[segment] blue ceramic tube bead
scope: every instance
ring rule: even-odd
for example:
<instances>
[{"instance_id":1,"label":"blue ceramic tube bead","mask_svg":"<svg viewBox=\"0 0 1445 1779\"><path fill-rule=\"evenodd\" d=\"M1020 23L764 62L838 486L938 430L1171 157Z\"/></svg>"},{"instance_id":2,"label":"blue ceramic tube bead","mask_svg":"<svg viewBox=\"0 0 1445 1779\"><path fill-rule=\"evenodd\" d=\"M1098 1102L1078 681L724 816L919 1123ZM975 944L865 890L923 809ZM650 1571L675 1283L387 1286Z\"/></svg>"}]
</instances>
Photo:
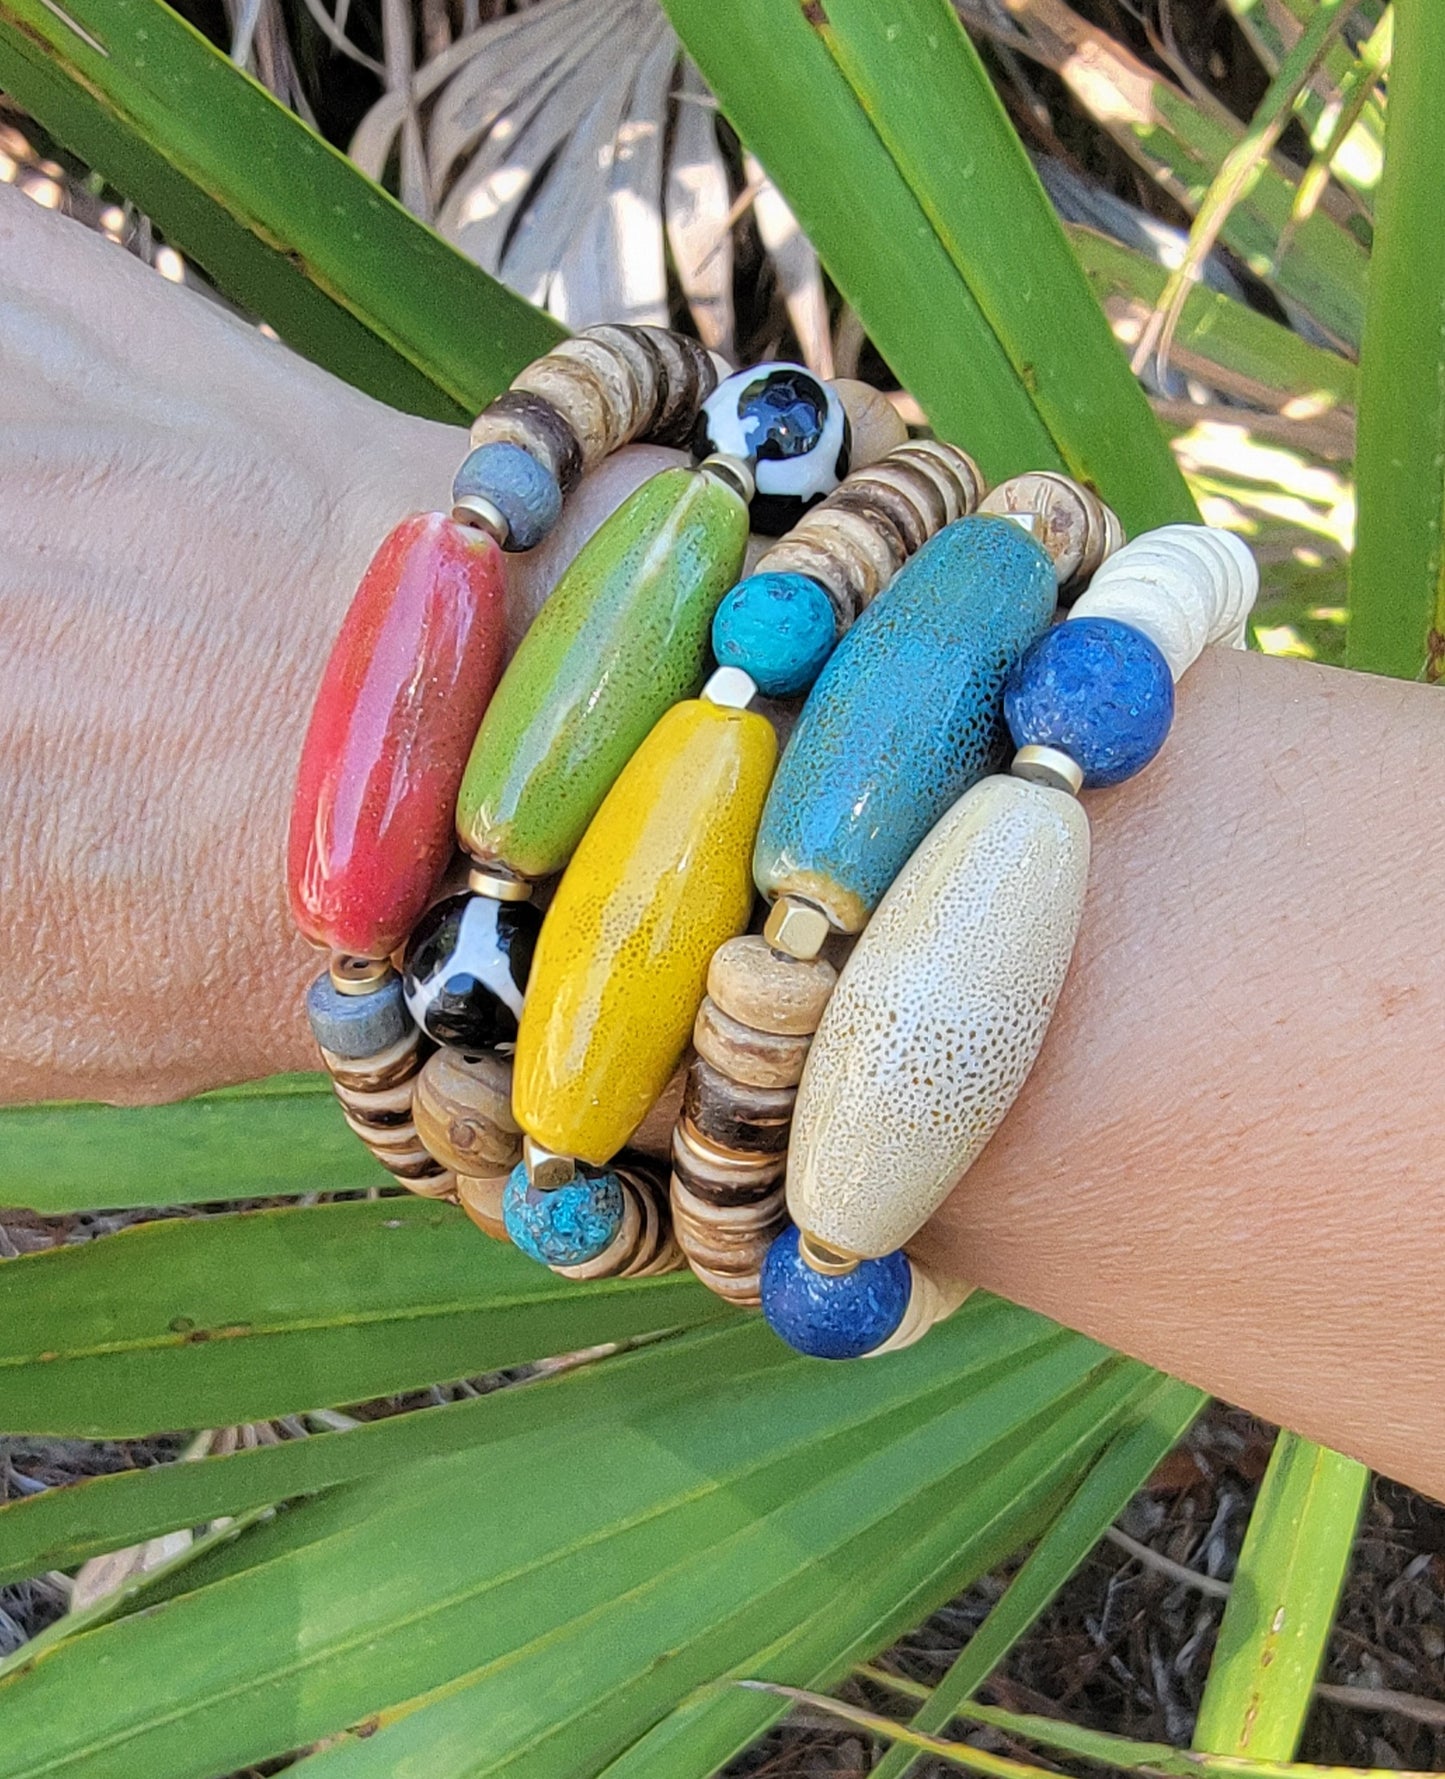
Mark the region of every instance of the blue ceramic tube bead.
<instances>
[{"instance_id":1,"label":"blue ceramic tube bead","mask_svg":"<svg viewBox=\"0 0 1445 1779\"><path fill-rule=\"evenodd\" d=\"M840 931L858 932L922 837L965 790L1001 762L1008 742L1000 703L1005 676L1026 647L1049 624L1057 587L1051 558L1029 534L1009 519L979 515L956 521L924 546L842 638L812 690L773 781L753 859L757 887L770 898L790 892L818 903Z\"/></svg>"},{"instance_id":2,"label":"blue ceramic tube bead","mask_svg":"<svg viewBox=\"0 0 1445 1779\"><path fill-rule=\"evenodd\" d=\"M1112 786L1136 774L1156 756L1168 734L1174 712L1174 681L1167 661L1157 645L1139 629L1110 617L1079 617L1061 623L1040 637L1016 664L1005 690L1005 714L1016 746L1048 746L1066 752L1083 771L1085 786Z\"/></svg>"}]
</instances>

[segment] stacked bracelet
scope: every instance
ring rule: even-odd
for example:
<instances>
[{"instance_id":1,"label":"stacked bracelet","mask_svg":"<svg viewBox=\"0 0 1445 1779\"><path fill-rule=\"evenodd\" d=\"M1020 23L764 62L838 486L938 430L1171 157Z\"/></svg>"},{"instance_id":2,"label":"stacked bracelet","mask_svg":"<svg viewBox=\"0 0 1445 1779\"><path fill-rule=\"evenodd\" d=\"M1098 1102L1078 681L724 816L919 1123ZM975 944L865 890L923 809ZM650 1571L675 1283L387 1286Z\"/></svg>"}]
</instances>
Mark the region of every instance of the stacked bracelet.
<instances>
[{"instance_id":1,"label":"stacked bracelet","mask_svg":"<svg viewBox=\"0 0 1445 1779\"><path fill-rule=\"evenodd\" d=\"M962 1299L903 1250L1001 1120L1036 1056L1074 945L1089 854L1080 786L1119 783L1153 758L1170 726L1174 682L1207 641L1240 641L1257 580L1248 552L1227 534L1174 525L1125 545L1116 519L1090 492L1051 472L1017 477L987 495L971 459L937 440L913 441L876 393L775 363L716 381L702 349L657 329L594 328L529 368L477 422L450 513L404 520L368 569L326 671L301 766L292 828L291 894L299 925L332 959L307 996L313 1027L349 1123L404 1185L459 1201L477 1224L569 1277L640 1276L687 1263L711 1290L763 1313L800 1350L836 1358L905 1346ZM569 565L501 678L503 549L540 543L580 474L632 438L692 443L696 467L661 471L622 504ZM671 1184L626 1147L664 1092L693 1044L672 1136ZM807 697L783 758L756 697ZM452 853L452 825L471 866L465 893L432 901ZM740 578L749 529L785 534ZM748 933L757 889L771 904L762 933ZM837 938L862 935L839 974ZM544 918L533 896L561 874Z\"/></svg>"}]
</instances>

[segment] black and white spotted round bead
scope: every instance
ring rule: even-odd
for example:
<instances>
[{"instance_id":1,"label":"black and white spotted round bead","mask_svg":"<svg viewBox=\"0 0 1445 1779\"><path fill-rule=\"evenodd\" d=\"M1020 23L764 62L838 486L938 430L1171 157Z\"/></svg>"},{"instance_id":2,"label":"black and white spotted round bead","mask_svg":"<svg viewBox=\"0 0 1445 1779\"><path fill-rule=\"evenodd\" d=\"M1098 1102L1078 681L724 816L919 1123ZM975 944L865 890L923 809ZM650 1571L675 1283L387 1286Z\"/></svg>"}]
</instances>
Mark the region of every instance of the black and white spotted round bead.
<instances>
[{"instance_id":1,"label":"black and white spotted round bead","mask_svg":"<svg viewBox=\"0 0 1445 1779\"><path fill-rule=\"evenodd\" d=\"M833 388L801 366L774 361L735 374L722 382L700 410L693 440L693 453L699 460L715 452L745 459L752 465L757 488L750 509L752 529L772 536L790 530L809 508L834 490L848 472L851 441L847 413Z\"/></svg>"},{"instance_id":2,"label":"black and white spotted round bead","mask_svg":"<svg viewBox=\"0 0 1445 1779\"><path fill-rule=\"evenodd\" d=\"M412 1019L434 1040L465 1051L482 1052L514 1044L541 916L529 902L502 902L481 894L458 894L435 905L423 917L407 946L402 983Z\"/></svg>"}]
</instances>

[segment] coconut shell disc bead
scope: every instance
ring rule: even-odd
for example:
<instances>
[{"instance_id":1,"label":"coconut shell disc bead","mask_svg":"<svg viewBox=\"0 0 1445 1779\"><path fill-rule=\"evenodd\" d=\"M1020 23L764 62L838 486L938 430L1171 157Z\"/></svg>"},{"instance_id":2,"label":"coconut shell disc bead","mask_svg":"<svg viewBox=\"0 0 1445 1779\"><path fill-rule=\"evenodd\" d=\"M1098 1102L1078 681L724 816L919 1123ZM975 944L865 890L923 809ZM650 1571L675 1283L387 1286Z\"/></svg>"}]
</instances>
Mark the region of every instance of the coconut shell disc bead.
<instances>
[{"instance_id":1,"label":"coconut shell disc bead","mask_svg":"<svg viewBox=\"0 0 1445 1779\"><path fill-rule=\"evenodd\" d=\"M502 679L475 740L457 801L457 833L463 847L478 860L499 862L523 877L542 878L563 869L616 777L664 711L694 690L705 669L713 613L741 567L748 531L748 508L734 488L707 472L681 468L661 472L636 491L586 544L541 609Z\"/></svg>"},{"instance_id":2,"label":"coconut shell disc bead","mask_svg":"<svg viewBox=\"0 0 1445 1779\"><path fill-rule=\"evenodd\" d=\"M776 758L772 725L756 713L693 699L666 712L617 780L578 848L544 921L518 1037L513 1106L518 1122L542 1147L601 1166L626 1142L667 1083L684 1052L715 948L745 927L752 906L747 852Z\"/></svg>"},{"instance_id":3,"label":"coconut shell disc bead","mask_svg":"<svg viewBox=\"0 0 1445 1779\"><path fill-rule=\"evenodd\" d=\"M832 1248L851 1255L882 1256L900 1248L935 1211L993 1134L1034 1063L1064 980L1082 911L1089 857L1089 828L1083 809L1071 794L1012 777L989 777L973 787L930 832L882 901L845 967L813 1042L797 1098L786 1198L793 1221Z\"/></svg>"},{"instance_id":4,"label":"coconut shell disc bead","mask_svg":"<svg viewBox=\"0 0 1445 1779\"><path fill-rule=\"evenodd\" d=\"M389 534L368 567L328 660L301 755L290 827L288 873L291 908L297 925L311 942L341 952L379 959L397 948L421 914L452 851L452 813L467 754L502 667L504 643L503 558L493 538L432 512L408 517Z\"/></svg>"},{"instance_id":5,"label":"coconut shell disc bead","mask_svg":"<svg viewBox=\"0 0 1445 1779\"><path fill-rule=\"evenodd\" d=\"M756 886L769 898L791 893L819 906L837 930L858 932L919 841L955 799L1002 758L1008 741L1000 707L1004 680L1011 666L1048 623L1055 604L1055 573L1049 556L1023 529L1008 519L974 516L950 524L919 551L846 634L819 677L786 749L767 802L754 856Z\"/></svg>"}]
</instances>

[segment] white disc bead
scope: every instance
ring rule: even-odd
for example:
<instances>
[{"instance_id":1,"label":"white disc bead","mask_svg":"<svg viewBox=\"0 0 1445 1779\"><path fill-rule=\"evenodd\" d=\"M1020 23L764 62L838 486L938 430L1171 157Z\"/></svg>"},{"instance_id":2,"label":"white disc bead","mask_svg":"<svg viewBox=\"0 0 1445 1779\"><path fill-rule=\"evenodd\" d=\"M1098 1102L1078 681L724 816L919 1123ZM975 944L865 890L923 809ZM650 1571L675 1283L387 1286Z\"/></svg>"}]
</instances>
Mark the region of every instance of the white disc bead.
<instances>
[{"instance_id":1,"label":"white disc bead","mask_svg":"<svg viewBox=\"0 0 1445 1779\"><path fill-rule=\"evenodd\" d=\"M832 1247L861 1256L881 1256L902 1247L941 1203L993 1134L1034 1063L1066 973L1082 911L1089 860L1089 827L1082 805L1064 792L1013 777L989 777L968 791L927 835L886 894L843 971L812 1045L797 1097L786 1194L793 1221Z\"/></svg>"},{"instance_id":2,"label":"white disc bead","mask_svg":"<svg viewBox=\"0 0 1445 1779\"><path fill-rule=\"evenodd\" d=\"M1247 545L1232 532L1198 525L1173 524L1142 534L1107 558L1069 613L1069 618L1106 617L1127 623L1147 634L1164 654L1176 682L1208 644L1220 643L1243 648L1248 616L1259 590L1259 570Z\"/></svg>"}]
</instances>

